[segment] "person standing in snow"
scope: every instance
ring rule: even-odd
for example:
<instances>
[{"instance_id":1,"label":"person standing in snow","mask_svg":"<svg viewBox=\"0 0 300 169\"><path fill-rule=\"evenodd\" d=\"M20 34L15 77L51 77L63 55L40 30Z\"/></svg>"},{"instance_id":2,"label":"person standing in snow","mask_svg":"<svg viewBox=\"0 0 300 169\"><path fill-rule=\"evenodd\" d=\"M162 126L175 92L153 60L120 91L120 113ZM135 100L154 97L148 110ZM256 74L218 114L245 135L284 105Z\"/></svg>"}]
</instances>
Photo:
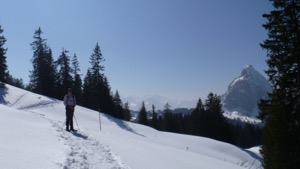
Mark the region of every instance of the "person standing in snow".
<instances>
[{"instance_id":1,"label":"person standing in snow","mask_svg":"<svg viewBox=\"0 0 300 169\"><path fill-rule=\"evenodd\" d=\"M68 94L65 95L64 98L63 102L65 106L66 112L66 130L69 131L77 131L75 130L74 130L73 123L74 109L76 105L76 99L74 95L72 94L72 90L70 87L68 90Z\"/></svg>"}]
</instances>

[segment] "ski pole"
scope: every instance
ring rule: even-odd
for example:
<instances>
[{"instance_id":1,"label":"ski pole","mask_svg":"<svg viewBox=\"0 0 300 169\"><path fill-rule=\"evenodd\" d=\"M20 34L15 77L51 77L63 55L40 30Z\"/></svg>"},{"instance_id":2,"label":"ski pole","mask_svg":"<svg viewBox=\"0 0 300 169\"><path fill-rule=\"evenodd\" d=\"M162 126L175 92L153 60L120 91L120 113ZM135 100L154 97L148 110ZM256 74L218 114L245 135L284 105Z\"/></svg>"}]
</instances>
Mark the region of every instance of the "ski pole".
<instances>
[{"instance_id":1,"label":"ski pole","mask_svg":"<svg viewBox=\"0 0 300 169\"><path fill-rule=\"evenodd\" d=\"M79 133L80 131L76 118L74 113L74 118L77 126L78 128Z\"/></svg>"}]
</instances>

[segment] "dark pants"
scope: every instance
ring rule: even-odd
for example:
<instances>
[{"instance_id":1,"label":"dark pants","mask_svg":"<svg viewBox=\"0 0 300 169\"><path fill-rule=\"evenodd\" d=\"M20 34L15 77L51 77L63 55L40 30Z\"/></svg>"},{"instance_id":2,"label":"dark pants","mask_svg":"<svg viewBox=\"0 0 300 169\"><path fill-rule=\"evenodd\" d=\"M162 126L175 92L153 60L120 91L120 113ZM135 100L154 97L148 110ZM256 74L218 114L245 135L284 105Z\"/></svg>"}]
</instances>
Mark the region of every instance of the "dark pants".
<instances>
[{"instance_id":1,"label":"dark pants","mask_svg":"<svg viewBox=\"0 0 300 169\"><path fill-rule=\"evenodd\" d=\"M74 129L73 124L74 109L75 108L67 106L66 109L66 129L69 129L73 130ZM69 127L70 125L70 128Z\"/></svg>"}]
</instances>

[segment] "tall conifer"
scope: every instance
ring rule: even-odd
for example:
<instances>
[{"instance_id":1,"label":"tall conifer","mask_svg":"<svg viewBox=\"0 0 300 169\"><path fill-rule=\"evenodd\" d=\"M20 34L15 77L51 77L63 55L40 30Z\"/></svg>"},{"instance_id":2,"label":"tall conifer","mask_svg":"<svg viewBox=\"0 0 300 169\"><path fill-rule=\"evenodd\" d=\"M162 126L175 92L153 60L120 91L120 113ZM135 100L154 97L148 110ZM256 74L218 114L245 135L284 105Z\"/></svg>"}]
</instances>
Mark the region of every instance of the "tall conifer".
<instances>
[{"instance_id":1,"label":"tall conifer","mask_svg":"<svg viewBox=\"0 0 300 169\"><path fill-rule=\"evenodd\" d=\"M73 92L76 96L76 100L78 104L81 104L82 100L82 94L83 90L82 81L80 74L80 70L79 63L77 57L76 53L75 55L74 53L72 60L73 77L74 80L73 85Z\"/></svg>"},{"instance_id":2,"label":"tall conifer","mask_svg":"<svg viewBox=\"0 0 300 169\"><path fill-rule=\"evenodd\" d=\"M30 79L29 88L34 92L48 96L54 96L55 87L56 71L51 49L48 46L45 39L42 38L42 32L41 28L36 29L34 35L34 40L31 44L33 52L33 56L31 61L33 66L33 70L31 71L30 72Z\"/></svg>"},{"instance_id":3,"label":"tall conifer","mask_svg":"<svg viewBox=\"0 0 300 169\"><path fill-rule=\"evenodd\" d=\"M144 101L143 100L142 104L138 117L138 122L139 124L148 125L147 111L145 105Z\"/></svg>"},{"instance_id":4,"label":"tall conifer","mask_svg":"<svg viewBox=\"0 0 300 169\"><path fill-rule=\"evenodd\" d=\"M275 169L288 168L290 169L299 168L300 164L300 113L299 109L300 103L300 0L274 0L273 2L274 10L262 16L268 20L263 26L268 32L268 38L261 44L262 48L267 50L267 63L269 67L266 72L273 86L273 92L269 96L269 100L261 100L259 106L261 111L259 117L265 121L262 138L262 147L261 152L264 159L264 163L263 165L265 169Z\"/></svg>"},{"instance_id":5,"label":"tall conifer","mask_svg":"<svg viewBox=\"0 0 300 169\"><path fill-rule=\"evenodd\" d=\"M8 49L4 48L5 41L6 43L6 38L2 35L1 34L3 33L3 29L1 28L1 24L0 27L0 83L6 83L6 81L9 76L8 69L6 61L6 57L5 55L7 50Z\"/></svg>"},{"instance_id":6,"label":"tall conifer","mask_svg":"<svg viewBox=\"0 0 300 169\"><path fill-rule=\"evenodd\" d=\"M56 62L58 69L59 69L57 73L57 85L58 97L61 98L65 95L68 88L73 88L73 78L72 76L73 70L70 65L70 56L68 56L68 53L70 53L66 50L64 48L61 54L58 58Z\"/></svg>"}]
</instances>

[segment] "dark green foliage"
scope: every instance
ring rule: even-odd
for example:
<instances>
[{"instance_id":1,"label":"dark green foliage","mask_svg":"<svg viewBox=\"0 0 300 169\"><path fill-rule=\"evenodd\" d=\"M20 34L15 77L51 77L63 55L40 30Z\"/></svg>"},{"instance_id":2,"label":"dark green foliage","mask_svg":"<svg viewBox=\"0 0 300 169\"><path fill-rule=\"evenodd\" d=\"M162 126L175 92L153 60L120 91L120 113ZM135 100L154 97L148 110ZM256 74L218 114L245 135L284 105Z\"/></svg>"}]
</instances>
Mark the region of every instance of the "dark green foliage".
<instances>
[{"instance_id":1,"label":"dark green foliage","mask_svg":"<svg viewBox=\"0 0 300 169\"><path fill-rule=\"evenodd\" d=\"M82 101L83 105L87 107L98 111L99 109L103 112L111 115L118 118L118 114L116 112L116 107L117 107L114 102L110 86L107 79L102 72L103 70L104 72L104 67L101 62L104 62L104 57L103 57L101 52L100 47L97 42L95 49L93 51L92 55L90 56L90 60L91 68L89 68L86 75L84 79L83 90Z\"/></svg>"},{"instance_id":2,"label":"dark green foliage","mask_svg":"<svg viewBox=\"0 0 300 169\"><path fill-rule=\"evenodd\" d=\"M174 123L175 118L174 120L173 115L173 114L170 108L170 106L168 103L164 106L163 115L164 121L162 125L162 130L166 131L175 132L175 127L176 127Z\"/></svg>"},{"instance_id":3,"label":"dark green foliage","mask_svg":"<svg viewBox=\"0 0 300 169\"><path fill-rule=\"evenodd\" d=\"M6 83L19 88L25 89L25 85L24 85L22 77L21 79L20 79L12 77L12 75L9 75L6 81Z\"/></svg>"},{"instance_id":4,"label":"dark green foliage","mask_svg":"<svg viewBox=\"0 0 300 169\"><path fill-rule=\"evenodd\" d=\"M115 113L117 118L124 119L124 111L123 104L118 91L117 90L113 99L115 107Z\"/></svg>"},{"instance_id":5,"label":"dark green foliage","mask_svg":"<svg viewBox=\"0 0 300 169\"><path fill-rule=\"evenodd\" d=\"M138 122L139 124L148 125L148 120L147 113L144 102L142 102L142 104L138 117Z\"/></svg>"},{"instance_id":6,"label":"dark green foliage","mask_svg":"<svg viewBox=\"0 0 300 169\"><path fill-rule=\"evenodd\" d=\"M63 98L66 93L68 88L73 88L73 80L72 73L73 71L71 67L70 66L70 56L67 55L69 52L66 50L64 48L61 54L58 58L56 62L56 65L58 69L56 81L57 81L57 88L56 92L58 92L57 95L58 98Z\"/></svg>"},{"instance_id":7,"label":"dark green foliage","mask_svg":"<svg viewBox=\"0 0 300 169\"><path fill-rule=\"evenodd\" d=\"M31 44L33 52L33 56L31 61L33 66L33 70L31 71L30 72L30 79L29 88L34 92L48 96L50 96L54 97L55 85L56 75L56 71L54 63L52 56L52 52L50 48L48 46L45 39L44 40L41 36L43 32L42 31L40 27L39 29L35 31L34 36L34 40Z\"/></svg>"},{"instance_id":8,"label":"dark green foliage","mask_svg":"<svg viewBox=\"0 0 300 169\"><path fill-rule=\"evenodd\" d=\"M76 100L79 105L83 104L82 103L82 92L83 92L82 90L83 86L81 77L79 73L80 72L79 63L77 59L77 55L75 54L74 53L72 60L73 80L74 78L73 87L73 94L76 95Z\"/></svg>"},{"instance_id":9,"label":"dark green foliage","mask_svg":"<svg viewBox=\"0 0 300 169\"><path fill-rule=\"evenodd\" d=\"M104 77L103 80L102 90L101 90L102 92L100 96L101 96L100 107L103 112L105 112L113 116L118 118L118 114L116 112L116 106L113 99L114 99L113 94L111 91L111 88L108 81L106 77Z\"/></svg>"},{"instance_id":10,"label":"dark green foliage","mask_svg":"<svg viewBox=\"0 0 300 169\"><path fill-rule=\"evenodd\" d=\"M199 97L196 108L192 111L189 126L189 132L194 135L197 135L202 136L200 135L205 135L205 132L206 128L205 123L207 120L205 116L205 111L203 103L201 99Z\"/></svg>"},{"instance_id":11,"label":"dark green foliage","mask_svg":"<svg viewBox=\"0 0 300 169\"><path fill-rule=\"evenodd\" d=\"M152 117L150 122L150 126L151 126L156 129L160 129L159 128L158 113L156 112L155 107L156 106L152 105Z\"/></svg>"},{"instance_id":12,"label":"dark green foliage","mask_svg":"<svg viewBox=\"0 0 300 169\"><path fill-rule=\"evenodd\" d=\"M207 119L205 123L206 123L206 130L205 132L206 136L212 138L223 141L227 141L228 142L230 137L229 126L224 116L223 115L222 107L220 98L216 94L210 93L208 96L206 101L205 102L205 108L204 119Z\"/></svg>"},{"instance_id":13,"label":"dark green foliage","mask_svg":"<svg viewBox=\"0 0 300 169\"><path fill-rule=\"evenodd\" d=\"M263 26L268 32L268 38L261 44L262 48L267 50L267 63L269 68L266 72L273 86L273 92L269 96L269 100L261 100L259 106L261 111L260 114L260 118L265 121L265 125L263 129L262 142L262 148L261 152L264 159L264 163L263 165L265 169L272 169L287 168L291 169L300 167L300 112L298 108L300 101L300 0L275 0L273 2L274 10L262 16L268 20Z\"/></svg>"},{"instance_id":14,"label":"dark green foliage","mask_svg":"<svg viewBox=\"0 0 300 169\"><path fill-rule=\"evenodd\" d=\"M231 143L240 147L246 148L250 148L261 144L261 134L262 132L261 127L258 126L254 124L250 124L246 123L245 124L235 125L231 125L230 128L231 135L230 133L231 139L230 143Z\"/></svg>"},{"instance_id":15,"label":"dark green foliage","mask_svg":"<svg viewBox=\"0 0 300 169\"><path fill-rule=\"evenodd\" d=\"M92 80L92 75L90 71L91 70L87 70L86 77L85 75L83 86L82 101L82 105L86 107L91 107L93 97Z\"/></svg>"},{"instance_id":16,"label":"dark green foliage","mask_svg":"<svg viewBox=\"0 0 300 169\"><path fill-rule=\"evenodd\" d=\"M127 101L124 105L124 120L129 121L130 121L132 117L131 114L129 106L129 104Z\"/></svg>"},{"instance_id":17,"label":"dark green foliage","mask_svg":"<svg viewBox=\"0 0 300 169\"><path fill-rule=\"evenodd\" d=\"M8 69L6 60L6 56L5 55L7 50L8 49L4 48L5 41L6 43L6 39L5 37L1 35L3 33L3 29L1 28L1 24L0 26L0 83L5 83L7 82L7 78L9 77Z\"/></svg>"},{"instance_id":18,"label":"dark green foliage","mask_svg":"<svg viewBox=\"0 0 300 169\"><path fill-rule=\"evenodd\" d=\"M97 110L100 108L101 111L106 112L101 105L103 105L104 79L103 74L100 72L104 70L104 67L102 66L101 65L104 60L100 48L98 44L96 44L96 46L91 56L90 55L90 60L91 68L88 70L84 80L83 92L84 106Z\"/></svg>"}]
</instances>

